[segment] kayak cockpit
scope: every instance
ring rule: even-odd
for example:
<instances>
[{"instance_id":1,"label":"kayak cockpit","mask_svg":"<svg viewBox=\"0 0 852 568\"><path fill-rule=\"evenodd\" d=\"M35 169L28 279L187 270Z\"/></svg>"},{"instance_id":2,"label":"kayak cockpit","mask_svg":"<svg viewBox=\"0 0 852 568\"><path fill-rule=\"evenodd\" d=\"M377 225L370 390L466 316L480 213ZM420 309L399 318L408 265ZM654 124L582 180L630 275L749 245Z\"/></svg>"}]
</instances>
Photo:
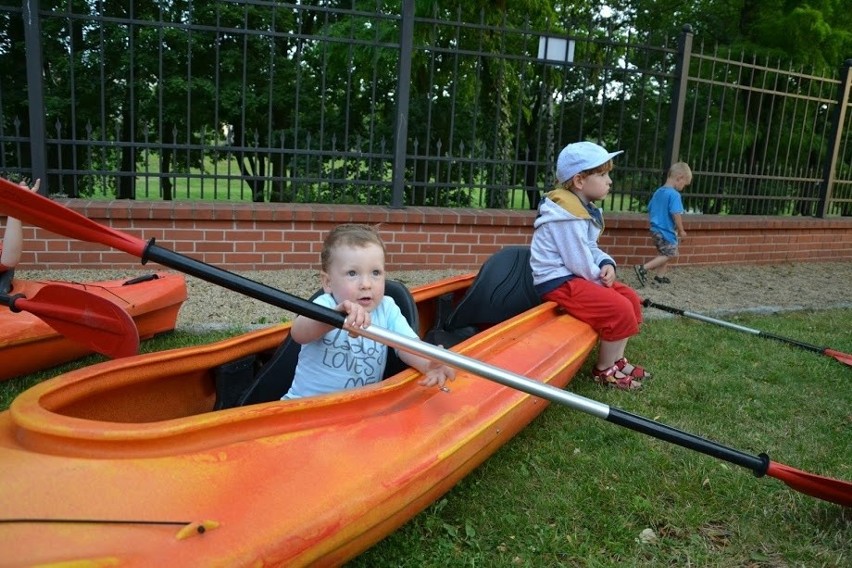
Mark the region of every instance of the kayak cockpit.
<instances>
[{"instance_id":1,"label":"kayak cockpit","mask_svg":"<svg viewBox=\"0 0 852 568\"><path fill-rule=\"evenodd\" d=\"M305 434L323 428L345 428L371 417L389 416L400 412L431 415L436 422L461 419L459 402L467 400L461 407L486 407L491 397L499 397L506 388L467 373L458 373L449 393L417 385L419 374L409 369L379 384L317 397L244 406L213 412L209 410L215 395L208 367L195 369L176 350L159 353L153 362L150 355L126 359L119 369L110 363L74 372L64 377L64 385L42 383L19 395L3 418L13 424L0 424L0 431L13 430L16 444L41 453L92 458L162 456L211 450L224 445ZM597 341L596 333L567 315L558 314L553 304L541 305L473 337L453 349L467 356L532 377L563 377L574 373ZM205 350L235 352L247 339L243 336L204 346ZM270 337L254 337L254 341L266 341L280 330L262 331Z\"/></svg>"},{"instance_id":2,"label":"kayak cockpit","mask_svg":"<svg viewBox=\"0 0 852 568\"><path fill-rule=\"evenodd\" d=\"M289 323L244 334L211 344L152 353L107 362L74 371L35 386L16 397L3 420L11 420L9 427L17 444L42 453L96 457L120 457L170 455L272 436L293 435L334 424L338 426L413 408L427 409L432 398L439 416L448 411L441 391L417 386L418 372L406 368L379 384L311 398L282 402L278 391L263 399L246 399L242 385L234 389L242 399L240 404L223 404L223 390L237 384L222 373L233 366L249 369L241 381L257 382L257 369L272 361L288 336ZM586 326L557 313L553 304L541 304L531 289L527 247L509 247L487 261L478 275L455 276L411 291L420 335L445 346L468 337L453 349L465 355L500 366L546 376L572 374L594 344L597 336ZM460 400L457 386L466 375L462 373L453 387L453 398ZM479 405L486 403L481 392L475 399Z\"/></svg>"},{"instance_id":3,"label":"kayak cockpit","mask_svg":"<svg viewBox=\"0 0 852 568\"><path fill-rule=\"evenodd\" d=\"M234 363L249 358L257 368L264 368L288 337L289 323L243 334L211 344L170 350L109 361L67 373L37 385L20 394L11 405L9 411L15 438L30 448L51 453L101 453L105 448L93 449L92 445L117 446L106 453L119 450L120 441L128 450L133 443L142 447L171 438L189 442L195 436L207 437L206 443L217 437L230 438L232 434L214 431L235 428L237 438L261 434L253 428L287 430L286 423L295 412L300 424L312 414L303 407L345 406L348 400L359 401L375 389L358 389L313 400L217 410L222 394L216 375ZM411 292L421 333L435 323L438 297L462 297L475 276L464 275L421 286ZM409 370L392 384L381 385L381 393L392 392L416 378L417 372Z\"/></svg>"}]
</instances>

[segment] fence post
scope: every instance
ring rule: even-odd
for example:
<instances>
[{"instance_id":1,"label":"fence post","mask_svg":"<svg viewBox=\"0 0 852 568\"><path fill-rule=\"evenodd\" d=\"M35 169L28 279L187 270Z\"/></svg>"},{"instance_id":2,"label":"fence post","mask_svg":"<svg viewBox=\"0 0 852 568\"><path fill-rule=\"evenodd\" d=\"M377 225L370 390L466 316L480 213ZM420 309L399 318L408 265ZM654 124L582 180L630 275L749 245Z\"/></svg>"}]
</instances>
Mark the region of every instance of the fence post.
<instances>
[{"instance_id":1,"label":"fence post","mask_svg":"<svg viewBox=\"0 0 852 568\"><path fill-rule=\"evenodd\" d=\"M394 132L394 151L392 169L392 194L391 207L400 208L404 207L404 179L406 167L408 118L410 93L410 81L413 47L414 15L414 0L404 0L402 12L399 65L397 96L396 122Z\"/></svg>"},{"instance_id":2,"label":"fence post","mask_svg":"<svg viewBox=\"0 0 852 568\"><path fill-rule=\"evenodd\" d=\"M666 170L673 164L679 160L679 152L682 134L685 100L689 75L689 63L691 56L693 40L692 25L686 24L682 29L678 44L678 58L675 65L674 82L672 92L672 99L669 114L669 121L667 137L667 145L664 158L664 166Z\"/></svg>"},{"instance_id":3,"label":"fence post","mask_svg":"<svg viewBox=\"0 0 852 568\"><path fill-rule=\"evenodd\" d=\"M852 59L847 59L840 70L840 80L836 107L829 140L823 176L821 183L817 216L823 219L827 214L835 181L841 144L841 138L843 134L847 107L850 99L850 84L852 84Z\"/></svg>"},{"instance_id":4,"label":"fence post","mask_svg":"<svg viewBox=\"0 0 852 568\"><path fill-rule=\"evenodd\" d=\"M27 83L29 118L29 132L32 178L41 180L40 193L48 195L48 179L46 173L46 148L43 85L42 80L43 58L41 43L40 8L39 0L24 0L23 11L26 53Z\"/></svg>"}]
</instances>

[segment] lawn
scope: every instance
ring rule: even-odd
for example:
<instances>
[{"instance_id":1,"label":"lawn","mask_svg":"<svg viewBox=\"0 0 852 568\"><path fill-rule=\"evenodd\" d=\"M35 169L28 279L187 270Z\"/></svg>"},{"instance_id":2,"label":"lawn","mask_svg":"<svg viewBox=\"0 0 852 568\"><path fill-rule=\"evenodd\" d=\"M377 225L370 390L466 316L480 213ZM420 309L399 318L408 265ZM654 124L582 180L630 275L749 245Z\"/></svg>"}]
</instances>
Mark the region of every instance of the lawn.
<instances>
[{"instance_id":1,"label":"lawn","mask_svg":"<svg viewBox=\"0 0 852 568\"><path fill-rule=\"evenodd\" d=\"M771 477L756 478L749 470L632 431L562 406L552 405L535 422L437 502L349 564L354 567L449 566L849 566L852 544L852 511L802 494ZM777 342L685 318L650 320L628 347L628 354L655 372L655 378L638 394L606 390L587 379L589 363L568 387L571 391L628 412L655 420L752 455L767 452L773 461L809 472L852 482L852 369L829 357ZM852 338L848 323L852 310L837 309L772 315L728 317L729 321L848 353L852 352ZM198 336L179 332L143 344L147 351L220 339L229 333ZM57 370L0 384L3 408L19 389L55 374ZM101 360L95 356L74 366Z\"/></svg>"},{"instance_id":2,"label":"lawn","mask_svg":"<svg viewBox=\"0 0 852 568\"><path fill-rule=\"evenodd\" d=\"M192 167L171 172L168 177L172 185L172 198L178 200L223 201L252 202L252 190L239 166L238 157L233 154L220 154L218 159L205 155L202 168ZM153 152L146 152L135 177L135 199L142 201L158 201L162 199L159 155ZM298 196L289 196L297 201L301 199L333 199L328 196L324 198L318 197L323 191L332 191L334 203L347 202L347 198L340 193L347 184L339 181L335 182L310 180L298 182L300 192ZM92 199L110 200L116 198L115 179L107 175L93 176ZM471 208L485 208L488 201L488 192L482 187L487 181L478 177L469 183L470 187L466 192ZM506 201L503 205L504 209L526 210L529 206L527 192L521 187L505 188L504 195ZM607 202L606 209L611 211L626 209L630 204L630 199L622 199L616 202L613 198ZM335 178L330 172L319 172L314 174L306 173L301 175ZM389 186L391 180L390 171L383 181ZM268 190L272 184L268 178L263 186ZM369 204L374 204L367 198Z\"/></svg>"}]
</instances>

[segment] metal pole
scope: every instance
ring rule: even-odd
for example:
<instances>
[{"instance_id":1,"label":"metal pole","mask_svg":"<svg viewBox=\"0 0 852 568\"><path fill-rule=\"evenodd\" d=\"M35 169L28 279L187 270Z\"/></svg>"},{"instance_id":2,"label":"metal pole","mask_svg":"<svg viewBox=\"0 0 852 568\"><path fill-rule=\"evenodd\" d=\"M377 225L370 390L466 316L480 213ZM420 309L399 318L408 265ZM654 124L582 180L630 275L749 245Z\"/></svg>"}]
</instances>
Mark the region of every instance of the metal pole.
<instances>
[{"instance_id":1,"label":"metal pole","mask_svg":"<svg viewBox=\"0 0 852 568\"><path fill-rule=\"evenodd\" d=\"M683 26L678 45L678 57L675 67L675 79L672 92L672 100L670 108L667 143L664 159L664 166L666 170L673 164L679 160L679 152L682 133L686 94L689 75L689 63L691 56L693 37L691 25L687 24Z\"/></svg>"},{"instance_id":2,"label":"metal pole","mask_svg":"<svg viewBox=\"0 0 852 568\"><path fill-rule=\"evenodd\" d=\"M409 109L411 68L413 48L414 14L414 0L404 0L402 12L399 66L397 96L396 122L395 127L392 184L392 198L391 207L398 208L404 207L404 179L406 168L408 120Z\"/></svg>"},{"instance_id":3,"label":"metal pole","mask_svg":"<svg viewBox=\"0 0 852 568\"><path fill-rule=\"evenodd\" d=\"M841 145L841 138L843 134L847 107L850 99L850 85L852 85L852 59L847 59L840 71L840 82L838 92L838 98L831 130L820 192L817 216L822 219L827 215L830 201L835 181L839 158L839 153Z\"/></svg>"},{"instance_id":4,"label":"metal pole","mask_svg":"<svg viewBox=\"0 0 852 568\"><path fill-rule=\"evenodd\" d=\"M23 11L26 53L27 82L29 117L29 131L32 178L41 180L40 193L48 196L48 181L47 174L43 84L42 80L43 58L41 43L41 33L39 12L40 6L39 0L23 0Z\"/></svg>"}]
</instances>

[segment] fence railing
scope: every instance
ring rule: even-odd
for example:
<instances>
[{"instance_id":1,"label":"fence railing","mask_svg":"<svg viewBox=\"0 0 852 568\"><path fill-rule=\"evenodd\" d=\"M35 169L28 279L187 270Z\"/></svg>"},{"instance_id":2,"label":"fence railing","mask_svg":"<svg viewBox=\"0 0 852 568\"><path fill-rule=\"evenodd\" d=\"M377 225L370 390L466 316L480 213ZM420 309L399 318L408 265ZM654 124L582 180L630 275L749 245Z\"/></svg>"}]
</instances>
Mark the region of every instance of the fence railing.
<instances>
[{"instance_id":1,"label":"fence railing","mask_svg":"<svg viewBox=\"0 0 852 568\"><path fill-rule=\"evenodd\" d=\"M551 185L555 155L566 142L588 138L626 152L617 159L614 187L604 206L614 210L641 211L672 161L687 160L696 174L685 200L692 211L725 214L852 215L852 148L849 122L851 60L823 76L698 44L687 26L671 45L652 45L638 32L609 29L607 21L549 22L507 13L496 24L491 14L451 11L416 12L413 0L404 0L399 13L387 13L379 2L368 12L354 1L349 9L262 0L223 1L193 0L182 3L72 3L56 0L30 0L21 7L0 6L0 173L42 178L51 194L138 199L232 199L257 201L532 208Z\"/></svg>"},{"instance_id":2,"label":"fence railing","mask_svg":"<svg viewBox=\"0 0 852 568\"><path fill-rule=\"evenodd\" d=\"M704 51L703 46L700 52L690 54L689 93L676 101L684 106L690 118L683 120L681 156L694 165L697 174L687 202L700 211L707 213L767 214L802 214L823 216L830 213L852 215L852 148L848 115L852 61L846 61L838 80L760 64L741 55L737 60Z\"/></svg>"}]
</instances>

